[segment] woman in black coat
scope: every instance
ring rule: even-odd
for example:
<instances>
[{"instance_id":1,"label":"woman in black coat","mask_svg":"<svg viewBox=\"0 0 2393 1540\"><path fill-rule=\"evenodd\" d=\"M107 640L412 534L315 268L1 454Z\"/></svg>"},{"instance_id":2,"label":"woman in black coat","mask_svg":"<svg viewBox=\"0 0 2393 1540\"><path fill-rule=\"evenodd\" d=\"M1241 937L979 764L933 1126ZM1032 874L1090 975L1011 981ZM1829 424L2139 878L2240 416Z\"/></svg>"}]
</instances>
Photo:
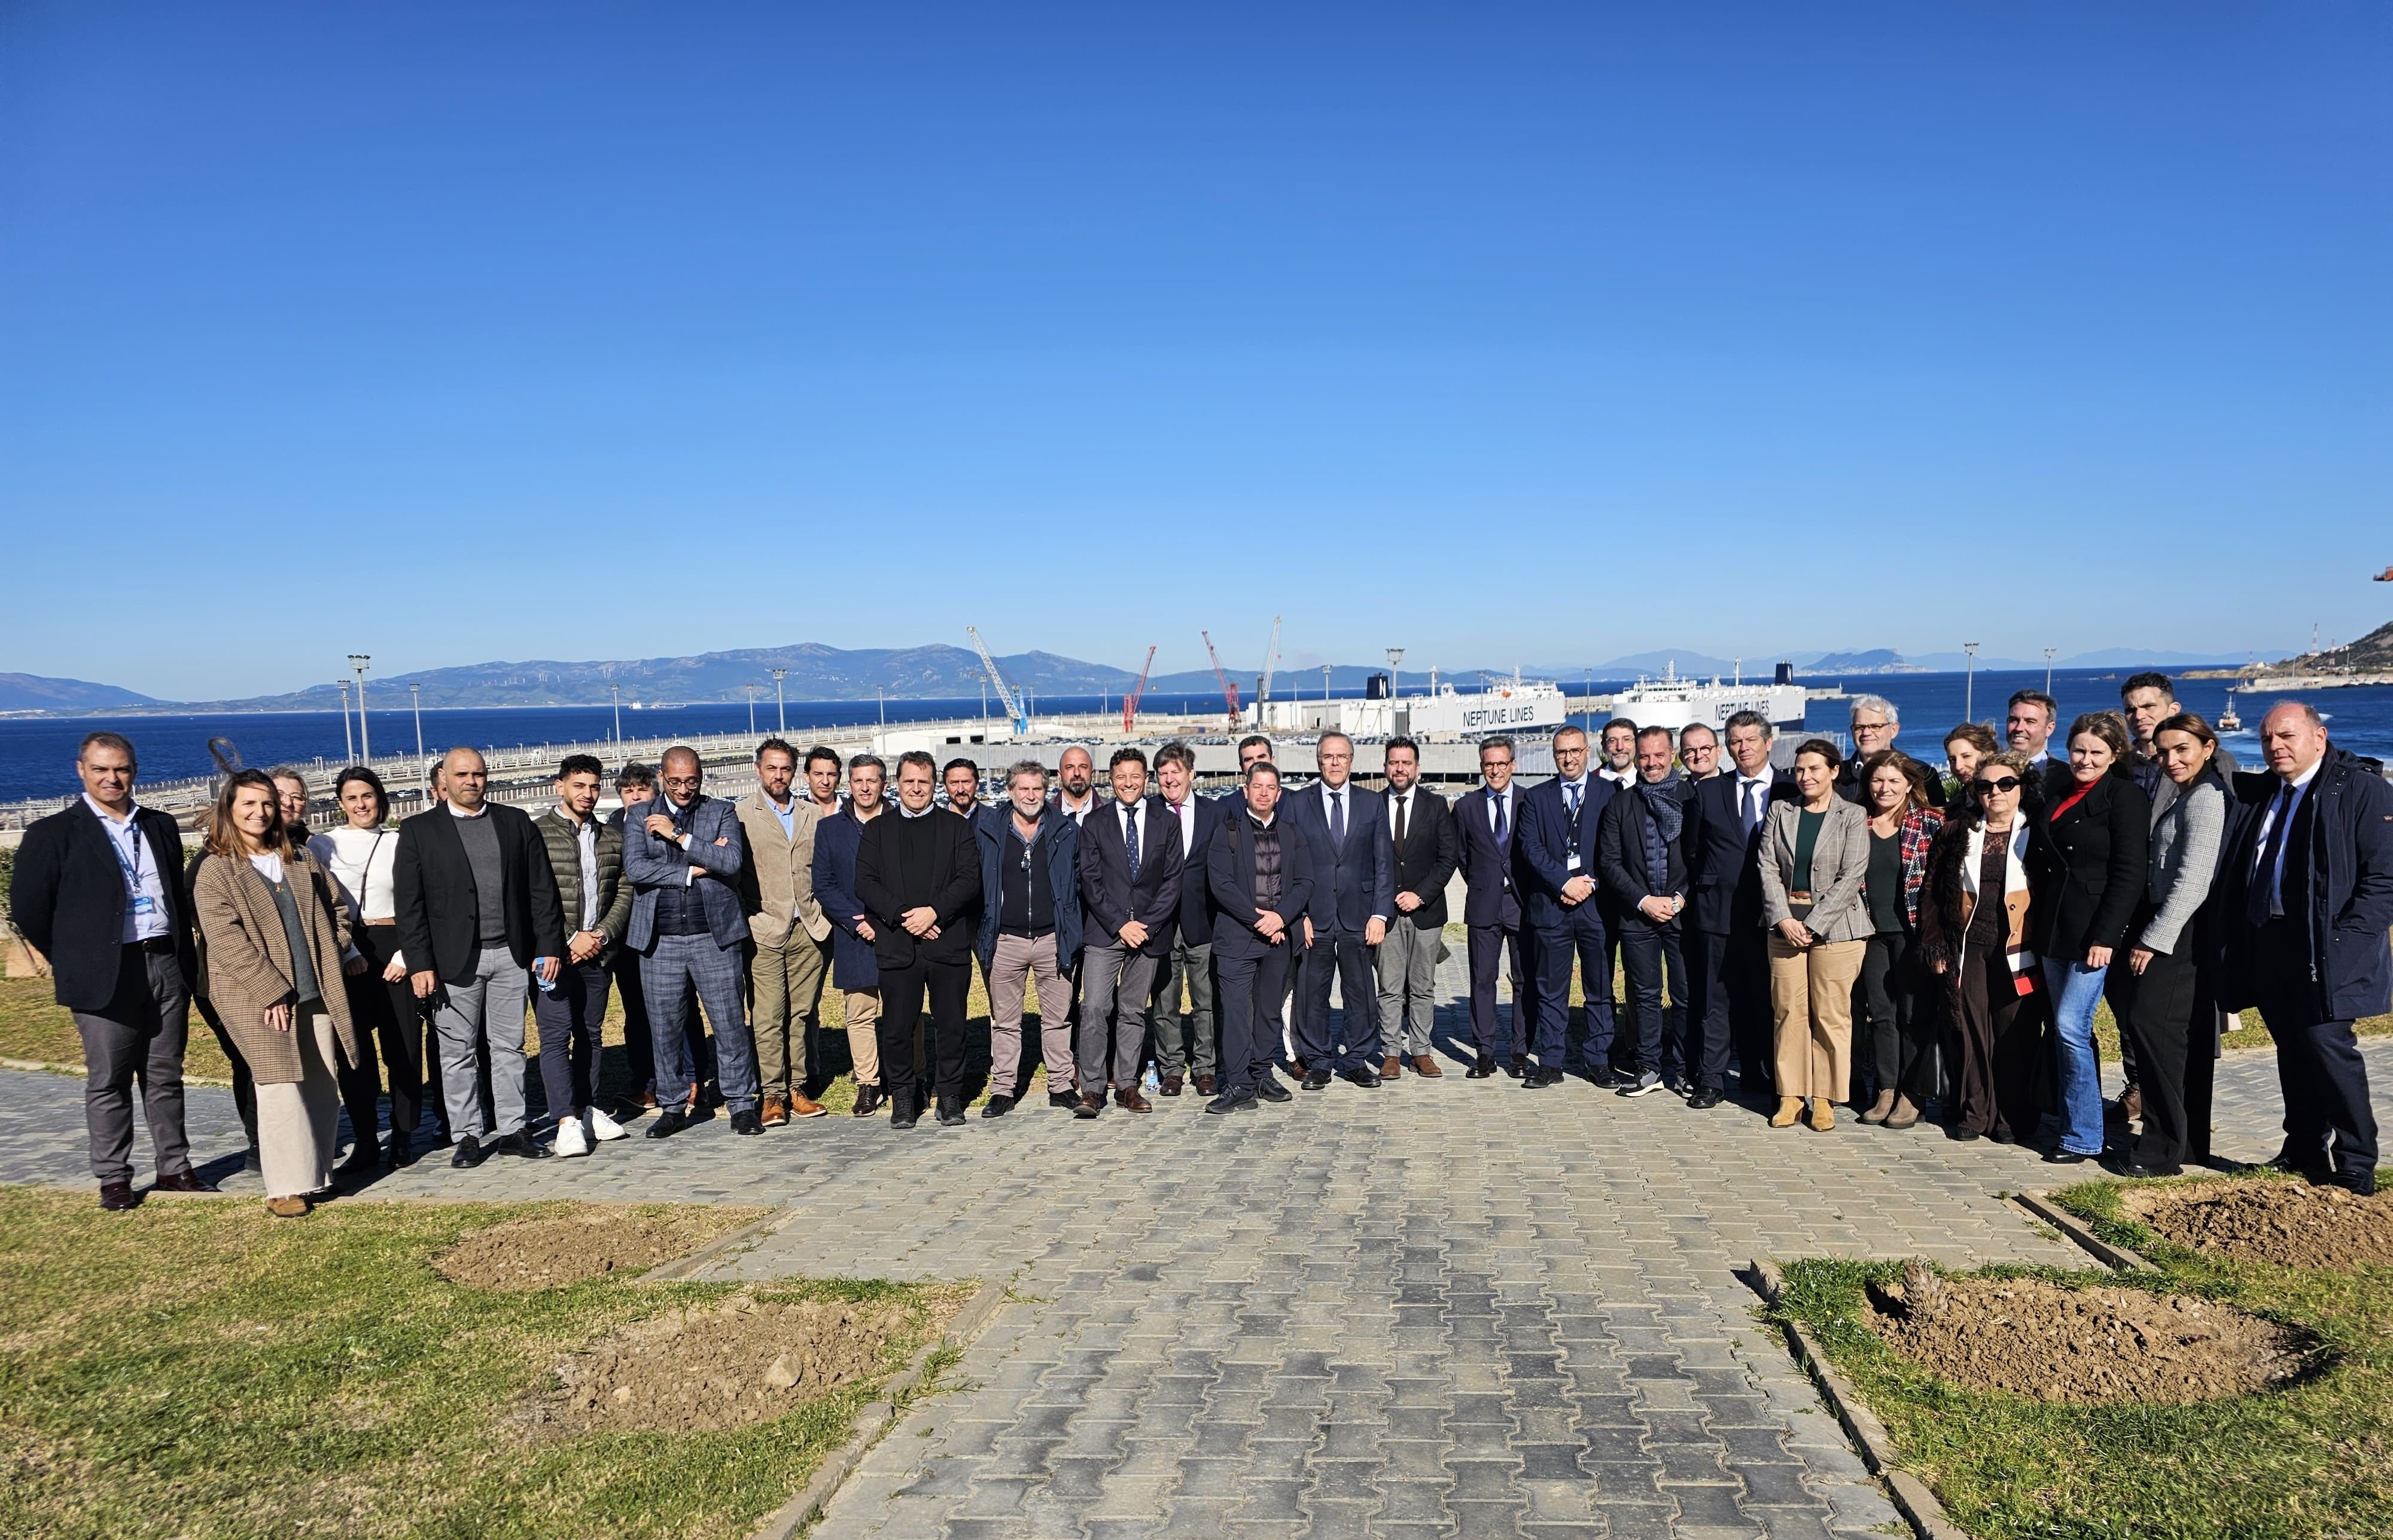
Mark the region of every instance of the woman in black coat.
<instances>
[{"instance_id":1,"label":"woman in black coat","mask_svg":"<svg viewBox=\"0 0 2393 1540\"><path fill-rule=\"evenodd\" d=\"M2103 1153L2103 1123L2100 1075L2094 1037L2094 1018L2114 953L2124 946L2146 887L2151 802L2127 773L2129 748L2125 728L2115 714L2082 714L2070 728L2069 750L2073 780L2038 818L2062 864L2035 896L2040 916L2036 944L2051 997L2057 1068L2057 1142L2046 1158L2060 1165L2079 1162Z\"/></svg>"}]
</instances>

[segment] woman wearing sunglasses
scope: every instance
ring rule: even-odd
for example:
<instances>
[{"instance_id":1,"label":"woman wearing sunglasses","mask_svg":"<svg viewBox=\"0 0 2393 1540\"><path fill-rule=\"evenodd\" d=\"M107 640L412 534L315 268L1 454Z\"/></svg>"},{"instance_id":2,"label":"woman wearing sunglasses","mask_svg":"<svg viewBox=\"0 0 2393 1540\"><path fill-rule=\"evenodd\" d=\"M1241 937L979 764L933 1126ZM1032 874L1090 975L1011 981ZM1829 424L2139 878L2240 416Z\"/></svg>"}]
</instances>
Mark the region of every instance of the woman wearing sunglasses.
<instances>
[{"instance_id":1,"label":"woman wearing sunglasses","mask_svg":"<svg viewBox=\"0 0 2393 1540\"><path fill-rule=\"evenodd\" d=\"M1955 1040L1952 1137L2013 1142L2037 1126L2037 1078L2046 1060L2045 988L2030 941L2039 917L2034 894L2048 892L2061 867L2048 836L2035 816L2038 785L2025 755L2012 750L1981 759L1928 855L1927 897L1920 909L1920 955L1946 989L1947 1016Z\"/></svg>"},{"instance_id":2,"label":"woman wearing sunglasses","mask_svg":"<svg viewBox=\"0 0 2393 1540\"><path fill-rule=\"evenodd\" d=\"M2129 743L2123 723L2114 713L2082 714L2071 726L2068 748L2073 782L2058 792L2041 820L2063 867L2036 896L2041 911L2036 942L2052 1002L2058 1068L2057 1140L2046 1158L2055 1164L2075 1164L2102 1154L2104 1140L2100 1074L2094 1036L2094 1017L2114 954L2125 946L2129 926L2146 892L2151 803L2128 772Z\"/></svg>"}]
</instances>

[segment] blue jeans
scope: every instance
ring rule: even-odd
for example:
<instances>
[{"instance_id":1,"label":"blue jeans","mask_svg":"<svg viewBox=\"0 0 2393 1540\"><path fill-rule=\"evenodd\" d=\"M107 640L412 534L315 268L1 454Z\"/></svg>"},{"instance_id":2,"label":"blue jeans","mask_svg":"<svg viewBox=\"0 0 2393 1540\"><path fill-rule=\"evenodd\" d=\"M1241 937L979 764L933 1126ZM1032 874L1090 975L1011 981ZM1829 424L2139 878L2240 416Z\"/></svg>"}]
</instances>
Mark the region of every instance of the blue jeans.
<instances>
[{"instance_id":1,"label":"blue jeans","mask_svg":"<svg viewBox=\"0 0 2393 1540\"><path fill-rule=\"evenodd\" d=\"M2093 1029L2095 1011L2101 999L2107 969L2047 959L2043 961L2046 981L2052 997L2060 1105L2057 1108L2060 1149L2096 1156L2102 1153L2104 1130L2100 1077Z\"/></svg>"}]
</instances>

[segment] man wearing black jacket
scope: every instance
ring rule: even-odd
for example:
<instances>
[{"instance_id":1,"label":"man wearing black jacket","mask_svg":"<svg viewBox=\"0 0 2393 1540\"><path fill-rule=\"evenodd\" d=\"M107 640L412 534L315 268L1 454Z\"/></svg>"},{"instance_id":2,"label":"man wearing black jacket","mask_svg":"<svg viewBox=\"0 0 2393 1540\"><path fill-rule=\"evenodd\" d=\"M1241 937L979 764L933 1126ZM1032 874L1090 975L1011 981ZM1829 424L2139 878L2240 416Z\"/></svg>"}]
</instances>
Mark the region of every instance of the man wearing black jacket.
<instances>
[{"instance_id":1,"label":"man wearing black jacket","mask_svg":"<svg viewBox=\"0 0 2393 1540\"><path fill-rule=\"evenodd\" d=\"M1633 1032L1631 1082L1617 1089L1622 1096L1642 1096L1667 1084L1676 1090L1685 1078L1680 1035L1667 1034L1662 1000L1666 969L1672 998L1680 1003L1683 1023L1690 996L1681 938L1688 881L1682 848L1688 804L1672 775L1672 739L1667 727L1643 728L1636 738L1637 784L1606 803L1598 835L1597 877L1620 911L1622 959L1629 992Z\"/></svg>"},{"instance_id":2,"label":"man wearing black jacket","mask_svg":"<svg viewBox=\"0 0 2393 1540\"><path fill-rule=\"evenodd\" d=\"M550 1152L530 1141L526 1126L525 1011L534 969L553 984L566 950L559 894L543 840L526 813L484 799L488 769L477 750L452 748L442 760L447 799L401 823L393 868L395 915L415 998L439 1001L435 1022L442 1092L456 1146L451 1164L464 1169L479 1165L493 1149L538 1159ZM477 1048L488 1044L494 1126L485 1124L477 1081Z\"/></svg>"},{"instance_id":3,"label":"man wearing black jacket","mask_svg":"<svg viewBox=\"0 0 2393 1540\"><path fill-rule=\"evenodd\" d=\"M2277 1047L2286 1139L2273 1165L2367 1195L2373 1193L2378 1133L2353 1020L2393 1010L2393 957L2386 939L2393 923L2393 789L2371 764L2332 746L2319 712L2303 702L2273 706L2260 724L2260 737L2269 774L2238 776L2235 790L2244 810L2220 869L2228 934L2220 997L2230 1010L2256 1005Z\"/></svg>"},{"instance_id":4,"label":"man wearing black jacket","mask_svg":"<svg viewBox=\"0 0 2393 1540\"><path fill-rule=\"evenodd\" d=\"M1739 1066L1741 1088L1747 1098L1770 1095L1773 1085L1767 940L1759 867L1761 835L1771 803L1794 796L1792 778L1770 766L1772 725L1760 712L1735 712L1724 725L1732 770L1696 784L1682 847L1689 876L1694 1000L1687 1021L1694 1040L1685 1051L1694 1090L1687 1104L1699 1111L1720 1104L1732 1048Z\"/></svg>"},{"instance_id":5,"label":"man wearing black jacket","mask_svg":"<svg viewBox=\"0 0 2393 1540\"><path fill-rule=\"evenodd\" d=\"M158 1191L214 1192L191 1168L185 1126L183 1067L191 985L197 968L178 828L168 815L137 807L132 797L137 767L132 744L116 734L98 731L83 738L75 765L85 791L73 804L30 826L16 856L10 893L10 918L25 938L51 965L56 1002L72 1011L86 1063L85 1106L90 1161L104 1210L127 1211L139 1201L132 1190L132 1086L138 1079L153 1149Z\"/></svg>"},{"instance_id":6,"label":"man wearing black jacket","mask_svg":"<svg viewBox=\"0 0 2393 1540\"><path fill-rule=\"evenodd\" d=\"M966 920L981 900L981 871L974 830L964 819L942 815L933 805L936 763L929 754L914 750L898 760L898 809L866 823L857 849L855 895L872 923L882 1005L877 1029L881 1071L892 1105L892 1128L912 1129L922 1115L923 1089L914 1070L913 1041L926 990L932 1014L937 1119L945 1127L963 1124L964 1032L974 931Z\"/></svg>"},{"instance_id":7,"label":"man wearing black jacket","mask_svg":"<svg viewBox=\"0 0 2393 1540\"><path fill-rule=\"evenodd\" d=\"M1220 1092L1204 1109L1214 1116L1253 1110L1258 1099L1284 1103L1292 1096L1270 1073L1291 949L1301 945L1300 927L1314 884L1314 853L1301 826L1279 815L1279 773L1268 760L1256 760L1243 771L1244 794L1215 835L1207 855L1207 880L1217 907L1214 945L1222 1028Z\"/></svg>"},{"instance_id":8,"label":"man wearing black jacket","mask_svg":"<svg viewBox=\"0 0 2393 1540\"><path fill-rule=\"evenodd\" d=\"M1447 916L1445 890L1459 859L1454 816L1442 797L1419 785L1419 750L1413 739L1399 736L1389 739L1384 751L1385 796L1393 853L1394 908L1378 959L1384 1078L1395 1078L1407 1063L1420 1076L1435 1077L1443 1073L1432 1051L1435 971L1444 950L1443 931Z\"/></svg>"}]
</instances>

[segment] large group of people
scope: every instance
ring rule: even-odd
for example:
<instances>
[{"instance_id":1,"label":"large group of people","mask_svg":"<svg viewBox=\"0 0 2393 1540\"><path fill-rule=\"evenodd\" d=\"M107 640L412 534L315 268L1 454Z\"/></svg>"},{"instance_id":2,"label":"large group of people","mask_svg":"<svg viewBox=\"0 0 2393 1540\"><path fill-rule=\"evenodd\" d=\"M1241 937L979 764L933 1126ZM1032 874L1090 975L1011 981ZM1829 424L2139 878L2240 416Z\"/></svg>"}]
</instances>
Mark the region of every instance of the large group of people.
<instances>
[{"instance_id":1,"label":"large group of people","mask_svg":"<svg viewBox=\"0 0 2393 1540\"><path fill-rule=\"evenodd\" d=\"M1451 881L1459 874L1469 986L1466 1077L1677 1096L1700 1113L1736 1094L1774 1127L1833 1130L1839 1107L1897 1130L1940 1116L1952 1138L2033 1143L2059 1164L2105 1157L2125 1176L2163 1176L2208 1158L2209 1091L2222 1014L2256 1007L2279 1047L2287 1169L2371 1193L2378 1147L2353 1021L2393 1008L2393 784L2334 743L2309 706L2280 703L2259 725L2266 769L2243 775L2161 674L2135 675L2117 711L2080 715L2060 737L2057 703L2035 690L2011 698L2003 736L1973 724L1947 735L1943 773L1901 750L1897 708L1874 695L1852 703L1853 750L1811 737L1785 756L1758 712L1672 732L1623 721L1552 732L1553 776L1523 788L1509 737L1479 743L1480 783L1451 803L1421 782L1419 747L1402 736L1379 744L1380 786L1362 784L1349 737L1321 734L1309 783L1286 789L1268 737L1239 742L1236 790L1202 798L1187 744L1111 750L1103 798L1090 750L1012 764L991 806L973 761L838 754L765 738L747 796L712 797L695 750L617 771L621 813L600 816L606 766L569 756L537 817L490 798L482 757L459 748L438 762L430 808L392 827L384 784L361 765L336 777L337 827L309 835L307 778L290 769L228 776L189 864L176 821L136 803L133 745L103 731L80 747L81 797L27 831L11 907L84 1037L91 1161L106 1208L132 1207L132 1088L139 1085L161 1189L206 1192L183 1133L182 1057L193 1004L236 1066L236 1100L273 1213L302 1215L345 1175L411 1163L438 1140L453 1164L585 1156L647 1113L646 1138L670 1138L724 1108L736 1136L819 1116L839 1066L819 1012L826 988L840 996L855 1116L961 1126L974 1086L967 1004L975 960L987 988L986 1119L1013 1113L1042 1064L1048 1106L1089 1120L1194 1092L1208 1115L1234 1115L1330 1087L1445 1075L1432 1038ZM639 1090L602 1106L599 1041L611 991ZM2107 998L2121 1033L2126 1084L2106 1106L2095 1016ZM530 1113L526 1015L535 1028L545 1124ZM333 1166L341 1108L357 1132L347 1162Z\"/></svg>"}]
</instances>

